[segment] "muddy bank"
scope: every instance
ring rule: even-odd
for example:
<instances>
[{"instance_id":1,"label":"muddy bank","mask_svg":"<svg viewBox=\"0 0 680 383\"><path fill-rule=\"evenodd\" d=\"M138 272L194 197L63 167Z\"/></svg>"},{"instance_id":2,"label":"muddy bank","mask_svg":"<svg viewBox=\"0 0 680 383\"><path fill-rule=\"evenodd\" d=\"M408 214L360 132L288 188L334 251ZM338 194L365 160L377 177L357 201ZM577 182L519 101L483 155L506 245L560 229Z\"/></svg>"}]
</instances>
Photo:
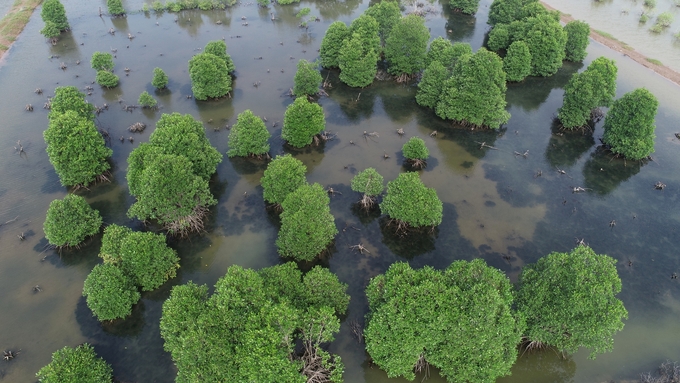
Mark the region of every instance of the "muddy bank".
<instances>
[{"instance_id":1,"label":"muddy bank","mask_svg":"<svg viewBox=\"0 0 680 383\"><path fill-rule=\"evenodd\" d=\"M41 4L42 0L16 0L9 12L0 20L0 64L3 62L4 56L18 36L23 30L25 26L28 22L34 10Z\"/></svg>"}]
</instances>

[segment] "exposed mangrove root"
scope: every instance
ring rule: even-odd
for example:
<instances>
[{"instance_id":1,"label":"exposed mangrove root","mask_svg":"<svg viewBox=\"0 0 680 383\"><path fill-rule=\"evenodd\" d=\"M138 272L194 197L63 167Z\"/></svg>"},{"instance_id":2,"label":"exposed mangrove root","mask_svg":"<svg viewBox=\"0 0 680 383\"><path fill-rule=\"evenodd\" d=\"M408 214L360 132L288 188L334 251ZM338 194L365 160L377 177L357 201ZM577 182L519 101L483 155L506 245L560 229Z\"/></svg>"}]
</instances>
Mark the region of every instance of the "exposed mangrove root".
<instances>
[{"instance_id":1,"label":"exposed mangrove root","mask_svg":"<svg viewBox=\"0 0 680 383\"><path fill-rule=\"evenodd\" d=\"M529 152L529 150L527 150L523 153L519 153L521 152L514 151L515 156L521 156L525 158L528 158Z\"/></svg>"},{"instance_id":2,"label":"exposed mangrove root","mask_svg":"<svg viewBox=\"0 0 680 383\"><path fill-rule=\"evenodd\" d=\"M31 111L32 113L33 109L32 103L31 105L30 103L26 105L25 108L26 111Z\"/></svg>"},{"instance_id":3,"label":"exposed mangrove root","mask_svg":"<svg viewBox=\"0 0 680 383\"><path fill-rule=\"evenodd\" d=\"M304 352L300 359L303 363L303 368L301 372L307 379L307 383L331 383L333 375L337 374L335 370L337 369L336 361L336 357L321 348L320 344L322 340L322 335L326 330L325 324L316 324L320 327L315 329L316 325L311 325L309 329L302 329Z\"/></svg>"},{"instance_id":4,"label":"exposed mangrove root","mask_svg":"<svg viewBox=\"0 0 680 383\"><path fill-rule=\"evenodd\" d=\"M349 246L350 249L354 251L359 251L363 255L365 251L367 254L371 254L369 250L364 246L360 242L360 244Z\"/></svg>"},{"instance_id":5,"label":"exposed mangrove root","mask_svg":"<svg viewBox=\"0 0 680 383\"><path fill-rule=\"evenodd\" d=\"M539 341L531 341L527 338L523 338L521 343L520 345L520 349L522 349L522 355L527 352L531 353L531 352L540 350L544 350L549 348L549 346Z\"/></svg>"},{"instance_id":6,"label":"exposed mangrove root","mask_svg":"<svg viewBox=\"0 0 680 383\"><path fill-rule=\"evenodd\" d=\"M400 128L396 131L399 136L403 136L405 133L403 129L404 128Z\"/></svg>"},{"instance_id":7,"label":"exposed mangrove root","mask_svg":"<svg viewBox=\"0 0 680 383\"><path fill-rule=\"evenodd\" d=\"M426 380L430 375L429 364L426 360L425 357L424 353L421 353L419 359L414 367L415 374L416 373L424 373L424 375L422 381Z\"/></svg>"},{"instance_id":8,"label":"exposed mangrove root","mask_svg":"<svg viewBox=\"0 0 680 383\"><path fill-rule=\"evenodd\" d=\"M373 141L375 141L374 138L379 138L379 134L376 132L369 132L365 131L364 130L363 135L367 142L370 137Z\"/></svg>"},{"instance_id":9,"label":"exposed mangrove root","mask_svg":"<svg viewBox=\"0 0 680 383\"><path fill-rule=\"evenodd\" d=\"M662 181L657 181L654 186L655 189L658 190L663 190L666 186L667 185L661 182Z\"/></svg>"},{"instance_id":10,"label":"exposed mangrove root","mask_svg":"<svg viewBox=\"0 0 680 383\"><path fill-rule=\"evenodd\" d=\"M139 133L143 132L146 127L147 126L143 123L141 122L137 122L128 127L128 129L129 131L135 133Z\"/></svg>"},{"instance_id":11,"label":"exposed mangrove root","mask_svg":"<svg viewBox=\"0 0 680 383\"><path fill-rule=\"evenodd\" d=\"M407 159L407 163L414 169L422 169L426 167L427 165L426 160L414 158L415 159Z\"/></svg>"},{"instance_id":12,"label":"exposed mangrove root","mask_svg":"<svg viewBox=\"0 0 680 383\"><path fill-rule=\"evenodd\" d=\"M181 237L188 237L189 234L193 232L200 232L204 231L204 219L206 218L209 211L206 207L200 206L196 206L190 215L183 217L163 226L168 232L168 234L177 235Z\"/></svg>"},{"instance_id":13,"label":"exposed mangrove root","mask_svg":"<svg viewBox=\"0 0 680 383\"><path fill-rule=\"evenodd\" d=\"M676 362L666 361L660 365L657 371L657 376L653 376L652 373L645 373L641 374L639 382L642 383L676 383L680 382L680 365Z\"/></svg>"},{"instance_id":14,"label":"exposed mangrove root","mask_svg":"<svg viewBox=\"0 0 680 383\"><path fill-rule=\"evenodd\" d=\"M366 195L367 194L363 194L362 198L358 203L361 208L366 211L370 210L371 209L376 205L376 201L375 197Z\"/></svg>"}]
</instances>

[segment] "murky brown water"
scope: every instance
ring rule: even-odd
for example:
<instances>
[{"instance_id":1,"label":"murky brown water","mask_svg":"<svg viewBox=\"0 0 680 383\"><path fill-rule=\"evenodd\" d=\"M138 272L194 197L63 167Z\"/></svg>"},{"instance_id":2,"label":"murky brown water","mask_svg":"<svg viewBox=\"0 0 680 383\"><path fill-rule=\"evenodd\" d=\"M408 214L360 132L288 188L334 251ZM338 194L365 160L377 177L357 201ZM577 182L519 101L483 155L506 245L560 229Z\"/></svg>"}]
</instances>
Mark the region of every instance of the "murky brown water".
<instances>
[{"instance_id":1,"label":"murky brown water","mask_svg":"<svg viewBox=\"0 0 680 383\"><path fill-rule=\"evenodd\" d=\"M291 152L309 167L308 180L341 191L330 199L339 232L331 257L320 260L348 284L352 298L348 319L362 319L367 309L363 290L369 278L384 271L395 261L408 260L415 268L427 264L443 269L454 260L481 257L515 279L521 267L552 251L568 251L582 237L597 251L616 257L623 284L621 296L631 315L624 330L615 337L614 352L590 361L582 351L563 361L550 352L522 356L505 382L598 382L633 379L667 359L680 360L680 282L669 277L680 270L678 253L680 141L676 140L679 88L616 53L592 45L586 64L601 54L616 59L619 66L619 95L644 85L660 99L655 161L643 166L610 159L596 151L595 144L602 131L599 125L593 136L557 136L551 133L551 120L561 102L563 85L581 65L568 64L554 77L510 85L507 98L512 119L501 132L471 131L449 125L414 103L415 87L380 81L365 89L349 89L338 81L336 72L323 72L334 85L320 101L327 117L327 129L338 136L323 147ZM87 100L97 105L110 105L96 120L112 137L115 182L81 192L109 223L137 226L124 215L132 202L125 181L126 158L132 149L147 139L162 111L188 113L203 121L210 141L223 153L227 148L227 124L234 124L236 115L247 108L268 119L273 154L286 153L279 136L297 59L313 60L327 26L337 19L349 22L368 6L368 2L308 2L264 10L246 3L225 11L154 15L131 14L125 19L98 18L97 11L106 1L65 0L65 4L73 30L52 48L37 32L43 27L37 12L0 69L0 223L17 219L0 227L0 349L22 350L14 361L0 363L0 380L29 383L55 350L87 341L112 365L117 379L128 382L172 382L176 372L162 346L158 328L161 306L172 286L190 280L211 285L233 264L258 268L281 262L274 247L278 222L264 209L259 182L265 164L226 157L211 185L219 203L210 218L208 235L171 243L183 259L178 277L155 292L146 293L128 320L102 326L93 318L81 295L83 281L98 259L99 237L79 250L59 254L46 250L42 224L49 201L66 195L46 157L42 132L47 126L46 112L41 106L57 85L74 85L83 90L95 78L89 62L92 52L117 50L115 64L122 85L109 91L95 87ZM423 137L432 155L421 175L425 184L436 188L444 204L444 221L433 238L400 239L385 229L380 218L364 216L351 207L358 198L347 186L354 173L372 165L390 181L402 171L400 149L409 136ZM210 102L191 101L187 61L209 40L224 38L238 71L233 98ZM489 1L483 1L477 18L443 13L427 15L433 38L440 35L481 47ZM344 325L332 347L346 362L346 382L400 382L367 365L365 353ZM154 66L162 67L170 77L169 92L154 93L163 108L158 112L123 112L121 104L133 104L144 89L154 94L150 81ZM323 21L311 24L308 31L298 28L294 14L306 5ZM149 127L131 143L118 141L119 136L129 137L126 127L141 120ZM363 242L371 254L352 253L348 246ZM20 139L28 155L20 157L13 148ZM575 185L592 189L583 195L570 193ZM141 8L141 1L126 1L128 9ZM662 192L653 189L659 179L668 185ZM362 132L377 132L379 137L366 139ZM32 114L23 110L29 102L36 108ZM404 139L395 134L398 127L407 131ZM479 149L482 141L499 149ZM38 86L46 91L42 96L32 93ZM62 61L69 67L64 72L58 68ZM618 224L612 229L607 223L614 218ZM430 381L443 382L435 372ZM112 27L118 31L113 37L106 32ZM513 155L528 150L528 157ZM32 293L36 284L44 291ZM27 240L17 240L22 231ZM242 26L242 15L250 25Z\"/></svg>"}]
</instances>

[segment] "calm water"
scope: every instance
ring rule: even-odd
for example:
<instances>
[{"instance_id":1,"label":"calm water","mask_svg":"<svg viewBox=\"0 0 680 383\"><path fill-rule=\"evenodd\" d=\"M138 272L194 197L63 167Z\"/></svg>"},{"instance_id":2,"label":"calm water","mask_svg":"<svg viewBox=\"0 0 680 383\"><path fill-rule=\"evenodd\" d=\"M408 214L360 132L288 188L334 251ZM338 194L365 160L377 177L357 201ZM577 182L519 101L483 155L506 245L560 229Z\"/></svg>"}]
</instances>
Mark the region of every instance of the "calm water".
<instances>
[{"instance_id":1,"label":"calm water","mask_svg":"<svg viewBox=\"0 0 680 383\"><path fill-rule=\"evenodd\" d=\"M571 15L576 19L588 22L592 28L607 32L647 56L658 60L676 71L680 71L680 38L673 36L680 32L680 6L676 6L674 0L657 0L655 8L651 9L644 7L644 0L543 0L544 2L561 11ZM649 30L654 24L657 16L664 12L670 12L674 18L672 25L662 33L654 33ZM645 24L638 22L643 11L647 12L651 16Z\"/></svg>"},{"instance_id":2,"label":"calm water","mask_svg":"<svg viewBox=\"0 0 680 383\"><path fill-rule=\"evenodd\" d=\"M680 360L680 282L670 276L680 270L678 250L680 169L678 129L680 88L623 57L594 44L584 65L566 64L557 75L509 86L507 97L511 120L501 132L471 131L444 122L414 103L415 87L379 81L364 90L343 87L335 72L322 72L334 85L322 100L329 130L338 136L323 147L291 152L309 167L308 179L341 192L330 199L339 232L331 255L320 260L348 284L352 298L348 318L362 321L367 309L363 290L369 279L399 260L442 268L459 259L483 258L515 280L521 267L552 251L569 251L581 237L598 252L615 256L623 283L622 298L631 315L624 330L615 337L614 351L591 361L583 351L563 360L550 352L522 356L505 382L595 382L631 380L667 359ZM66 194L46 156L42 132L48 125L43 103L58 85L74 85L84 90L96 77L88 62L93 52L117 50L115 62L121 85L109 91L94 85L89 102L110 107L97 117L97 124L112 136L114 182L80 193L103 214L105 222L140 227L124 215L132 202L125 181L126 159L132 149L147 139L162 111L188 113L204 122L209 139L223 154L227 150L228 129L245 108L267 118L272 136L272 155L287 152L278 136L298 59L313 60L327 26L334 20L350 21L366 8L369 2L309 2L267 10L244 4L225 11L154 15L131 14L125 19L98 18L97 9L105 1L67 0L65 4L73 30L52 47L38 33L43 23L34 16L0 70L0 223L17 219L0 227L0 349L22 350L14 361L0 363L0 380L29 383L55 350L87 341L113 366L115 377L124 382L172 382L176 373L168 354L163 351L158 329L161 307L172 286L191 280L212 286L231 264L259 268L281 262L274 247L278 221L265 210L259 183L265 164L225 158L211 184L219 203L210 218L208 235L170 243L182 256L180 275L155 292L146 293L127 320L101 326L92 316L81 295L83 281L96 262L101 238L94 238L78 251L46 252L42 225L49 202ZM562 101L562 88L571 75L602 54L618 61L619 69L618 95L646 85L659 99L655 161L642 165L612 159L595 148L602 131L599 125L593 135L556 135L551 120ZM400 239L387 230L379 217L360 214L352 206L359 197L347 186L354 173L372 165L391 181L402 171L400 149L409 136L423 137L432 153L422 181L436 189L444 204L444 222L432 237ZM191 101L187 61L209 40L224 38L238 71L232 98L213 102ZM433 38L440 35L471 43L475 49L482 45L489 1L483 1L477 18L450 14L447 10L426 16ZM344 358L347 382L402 382L368 366L363 347L351 338L346 322L331 348ZM134 104L141 91L154 92L149 82L157 65L170 76L169 91L155 94L163 108L158 112L123 112L121 104ZM311 23L308 31L298 28L295 12L306 5L323 21ZM131 135L125 128L139 120L149 127L131 143L117 140ZM351 252L349 246L362 243L371 254ZM19 139L27 154L21 157L13 148ZM141 8L141 1L127 1L128 10ZM653 190L656 180L668 185L664 191ZM578 185L589 189L587 193L571 194ZM364 139L363 132L377 132L379 137ZM481 141L499 150L479 149ZM23 111L28 102L34 105L34 113ZM403 139L395 133L401 127L407 132ZM45 90L43 96L32 93L39 87ZM34 285L41 285L43 292L33 293ZM529 151L526 159L513 153ZM434 372L431 382L443 382Z\"/></svg>"}]
</instances>

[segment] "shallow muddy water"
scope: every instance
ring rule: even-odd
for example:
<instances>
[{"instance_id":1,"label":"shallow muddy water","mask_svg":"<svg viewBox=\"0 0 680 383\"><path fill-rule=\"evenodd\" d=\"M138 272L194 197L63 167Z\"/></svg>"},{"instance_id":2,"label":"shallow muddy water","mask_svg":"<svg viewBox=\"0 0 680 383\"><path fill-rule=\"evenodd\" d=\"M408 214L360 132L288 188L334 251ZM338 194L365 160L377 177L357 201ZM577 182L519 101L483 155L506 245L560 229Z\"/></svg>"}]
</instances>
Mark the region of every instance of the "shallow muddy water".
<instances>
[{"instance_id":1,"label":"shallow muddy water","mask_svg":"<svg viewBox=\"0 0 680 383\"><path fill-rule=\"evenodd\" d=\"M337 72L321 72L334 85L321 100L329 131L338 136L321 147L297 151L284 148L279 133L298 59L314 60L325 30L335 19L349 22L366 8L369 2L311 2L263 9L245 3L225 11L151 14L132 13L123 19L98 18L98 9L106 1L65 0L72 31L51 47L38 33L43 26L37 11L0 70L0 223L17 219L0 227L0 349L22 350L15 360L0 363L0 380L29 383L55 350L88 341L113 367L116 378L125 382L173 382L176 374L171 359L163 350L158 327L162 303L173 286L190 280L212 286L231 264L259 268L282 262L276 252L277 219L265 210L259 181L266 164L224 157L210 186L219 202L210 215L207 235L169 242L182 258L178 276L156 291L145 294L128 320L102 325L93 318L81 295L83 280L98 261L99 238L92 239L78 251L46 252L42 225L49 202L66 194L46 156L42 132L47 126L47 111L41 107L57 86L94 87L87 99L97 106L110 105L95 121L112 136L114 182L80 192L107 222L141 227L125 215L132 202L125 180L126 159L132 149L146 140L163 112L189 113L204 123L209 140L224 154L227 148L229 126L245 108L268 119L272 154L290 152L308 166L308 179L342 192L331 197L331 207L339 232L330 255L319 260L348 284L352 298L347 319L331 349L340 354L346 365L345 382L404 382L368 365L363 346L352 339L347 322L355 318L362 323L367 307L363 291L369 279L398 261L444 268L454 260L482 258L515 280L521 267L553 251L568 251L582 238L597 252L615 257L624 288L620 296L630 313L625 329L615 336L614 351L589 361L585 350L563 360L550 351L521 356L510 375L498 382L596 382L631 380L668 359L680 360L680 281L670 276L680 270L678 251L680 170L678 129L680 88L615 52L593 43L584 64L566 64L554 77L532 79L508 87L509 124L498 132L471 130L451 125L415 103L415 86L379 81L364 89L348 88L339 82ZM603 129L598 125L593 135L557 134L551 121L562 101L563 88L570 76L601 54L616 60L619 68L618 96L644 85L659 98L655 160L644 165L616 160L596 149ZM373 166L389 181L403 171L400 148L410 135L424 138L432 155L420 178L436 190L444 203L444 221L432 237L398 238L379 217L362 215L352 205L360 197L347 186L354 173ZM186 62L210 40L224 38L237 69L232 98L202 103L186 97L192 93ZM483 1L477 17L453 15L441 4L432 5L441 12L426 16L433 38L441 35L480 48L484 38L489 1ZM88 65L91 54L95 51L116 51L115 65L122 84L108 91L91 84L96 74ZM133 104L144 89L155 95L162 107L158 112L122 110L122 105ZM154 66L163 68L170 78L169 90L155 94L150 83ZM300 29L295 14L304 6L322 21L310 23L309 30ZM137 121L148 125L142 134L130 134L126 128ZM351 252L349 246L363 243L371 254ZM141 1L126 1L127 9L141 9ZM14 149L19 139L27 154L20 156ZM653 190L656 180L668 185L663 191ZM587 193L571 193L577 185L588 189ZM434 370L430 382L443 382ZM498 149L479 149L481 141ZM378 132L378 137L365 137L363 132ZM395 133L401 127L407 134L402 138ZM134 143L118 141L133 135ZM43 292L33 293L33 286L40 285ZM36 111L23 111L30 102ZM39 86L45 94L32 93Z\"/></svg>"}]
</instances>

